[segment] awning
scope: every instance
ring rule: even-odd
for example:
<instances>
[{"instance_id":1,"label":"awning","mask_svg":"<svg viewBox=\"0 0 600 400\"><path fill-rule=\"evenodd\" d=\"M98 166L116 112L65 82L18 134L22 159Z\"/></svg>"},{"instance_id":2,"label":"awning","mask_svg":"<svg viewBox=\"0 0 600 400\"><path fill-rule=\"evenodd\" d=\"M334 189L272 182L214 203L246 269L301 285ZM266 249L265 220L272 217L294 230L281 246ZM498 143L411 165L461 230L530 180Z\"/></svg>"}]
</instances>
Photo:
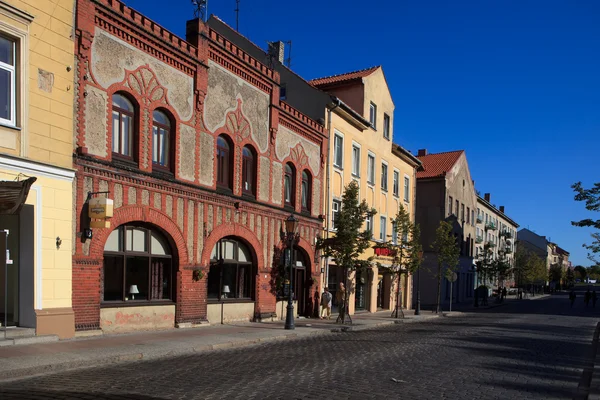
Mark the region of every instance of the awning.
<instances>
[{"instance_id":1,"label":"awning","mask_svg":"<svg viewBox=\"0 0 600 400\"><path fill-rule=\"evenodd\" d=\"M0 181L0 214L18 214L26 200L31 186L37 179L36 177L32 177L21 181Z\"/></svg>"}]
</instances>

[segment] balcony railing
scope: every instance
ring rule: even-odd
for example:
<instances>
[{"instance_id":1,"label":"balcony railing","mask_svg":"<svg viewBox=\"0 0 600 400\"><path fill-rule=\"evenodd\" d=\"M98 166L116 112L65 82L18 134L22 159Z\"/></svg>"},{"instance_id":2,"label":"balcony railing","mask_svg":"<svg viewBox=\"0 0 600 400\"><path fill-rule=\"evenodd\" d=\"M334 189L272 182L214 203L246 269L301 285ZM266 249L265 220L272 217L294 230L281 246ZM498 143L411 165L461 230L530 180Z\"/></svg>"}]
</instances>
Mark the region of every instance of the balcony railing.
<instances>
[{"instance_id":1,"label":"balcony railing","mask_svg":"<svg viewBox=\"0 0 600 400\"><path fill-rule=\"evenodd\" d=\"M512 232L508 231L505 230L500 233L500 236L502 236L506 238L507 239L511 239L513 237Z\"/></svg>"},{"instance_id":2,"label":"balcony railing","mask_svg":"<svg viewBox=\"0 0 600 400\"><path fill-rule=\"evenodd\" d=\"M476 217L477 224L478 223L482 223L483 221L483 217L479 215Z\"/></svg>"},{"instance_id":3,"label":"balcony railing","mask_svg":"<svg viewBox=\"0 0 600 400\"><path fill-rule=\"evenodd\" d=\"M511 248L506 248L505 250L505 254L512 254L512 252L513 252Z\"/></svg>"},{"instance_id":4,"label":"balcony railing","mask_svg":"<svg viewBox=\"0 0 600 400\"><path fill-rule=\"evenodd\" d=\"M496 244L491 241L487 241L489 242L486 242L486 246L490 247L488 248L492 248L496 247Z\"/></svg>"},{"instance_id":5,"label":"balcony railing","mask_svg":"<svg viewBox=\"0 0 600 400\"><path fill-rule=\"evenodd\" d=\"M497 228L495 223L493 222L488 222L485 226L486 229L491 230L496 230Z\"/></svg>"},{"instance_id":6,"label":"balcony railing","mask_svg":"<svg viewBox=\"0 0 600 400\"><path fill-rule=\"evenodd\" d=\"M479 244L483 242L483 238L479 236L477 237L476 237L475 241L478 245Z\"/></svg>"}]
</instances>

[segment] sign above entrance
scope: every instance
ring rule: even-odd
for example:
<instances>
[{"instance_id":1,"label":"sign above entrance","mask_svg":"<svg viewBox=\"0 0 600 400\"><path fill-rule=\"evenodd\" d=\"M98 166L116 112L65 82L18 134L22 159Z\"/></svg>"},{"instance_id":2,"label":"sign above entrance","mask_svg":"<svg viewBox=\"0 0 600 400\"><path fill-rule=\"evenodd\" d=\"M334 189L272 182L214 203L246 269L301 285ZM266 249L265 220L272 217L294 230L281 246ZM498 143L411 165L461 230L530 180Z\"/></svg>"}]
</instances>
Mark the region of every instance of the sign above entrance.
<instances>
[{"instance_id":1,"label":"sign above entrance","mask_svg":"<svg viewBox=\"0 0 600 400\"><path fill-rule=\"evenodd\" d=\"M113 200L105 197L95 197L89 199L88 204L88 215L90 219L90 228L110 228L110 221L108 221L113 215L114 206Z\"/></svg>"},{"instance_id":2,"label":"sign above entrance","mask_svg":"<svg viewBox=\"0 0 600 400\"><path fill-rule=\"evenodd\" d=\"M384 247L375 247L374 250L375 255L378 256L391 257L395 256L396 252L396 250Z\"/></svg>"}]
</instances>

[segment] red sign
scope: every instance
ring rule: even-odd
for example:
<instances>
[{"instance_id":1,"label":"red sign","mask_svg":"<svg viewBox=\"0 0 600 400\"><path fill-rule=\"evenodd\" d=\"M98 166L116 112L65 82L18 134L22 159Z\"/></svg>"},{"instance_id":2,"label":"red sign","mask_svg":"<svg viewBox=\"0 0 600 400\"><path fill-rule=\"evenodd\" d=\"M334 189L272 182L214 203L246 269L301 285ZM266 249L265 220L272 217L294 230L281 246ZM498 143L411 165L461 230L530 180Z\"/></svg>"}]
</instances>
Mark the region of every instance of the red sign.
<instances>
[{"instance_id":1,"label":"red sign","mask_svg":"<svg viewBox=\"0 0 600 400\"><path fill-rule=\"evenodd\" d=\"M391 257L395 256L396 251L395 250L383 247L375 247L374 250L376 256L382 256Z\"/></svg>"}]
</instances>

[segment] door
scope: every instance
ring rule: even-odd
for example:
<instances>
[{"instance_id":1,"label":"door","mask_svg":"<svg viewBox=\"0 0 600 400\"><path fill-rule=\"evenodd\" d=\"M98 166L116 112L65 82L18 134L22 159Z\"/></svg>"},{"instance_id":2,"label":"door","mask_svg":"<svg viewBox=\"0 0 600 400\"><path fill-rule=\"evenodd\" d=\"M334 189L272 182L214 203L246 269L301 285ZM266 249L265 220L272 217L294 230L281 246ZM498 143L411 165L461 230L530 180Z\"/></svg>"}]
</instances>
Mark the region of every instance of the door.
<instances>
[{"instance_id":1,"label":"door","mask_svg":"<svg viewBox=\"0 0 600 400\"><path fill-rule=\"evenodd\" d=\"M6 263L0 264L0 319L1 325L14 326L18 324L19 320L19 227L19 219L18 215L3 215L0 219L0 230L3 234L0 238L6 246L5 254L0 254L1 257L6 257Z\"/></svg>"},{"instance_id":2,"label":"door","mask_svg":"<svg viewBox=\"0 0 600 400\"><path fill-rule=\"evenodd\" d=\"M356 285L355 298L355 310L365 310L366 304L365 298L366 296L366 290L367 273L364 271L356 271L356 280L355 287Z\"/></svg>"},{"instance_id":3,"label":"door","mask_svg":"<svg viewBox=\"0 0 600 400\"><path fill-rule=\"evenodd\" d=\"M305 269L301 268L294 268L294 280L293 284L294 296L297 301L297 315L305 315L306 311L306 284Z\"/></svg>"}]
</instances>

